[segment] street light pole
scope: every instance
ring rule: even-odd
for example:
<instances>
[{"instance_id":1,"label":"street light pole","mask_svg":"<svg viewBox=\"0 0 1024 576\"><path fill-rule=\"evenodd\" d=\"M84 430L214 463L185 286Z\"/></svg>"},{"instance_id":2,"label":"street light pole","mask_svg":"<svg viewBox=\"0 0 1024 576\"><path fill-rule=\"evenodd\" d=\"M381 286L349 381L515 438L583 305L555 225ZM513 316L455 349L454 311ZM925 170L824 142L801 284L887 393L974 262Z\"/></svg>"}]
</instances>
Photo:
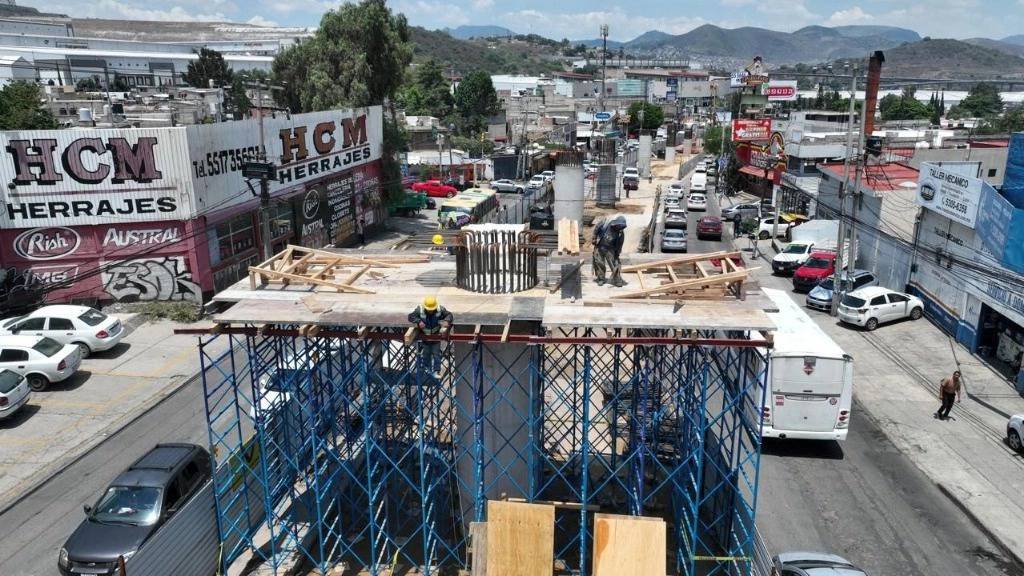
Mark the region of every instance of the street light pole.
<instances>
[{"instance_id":1,"label":"street light pole","mask_svg":"<svg viewBox=\"0 0 1024 576\"><path fill-rule=\"evenodd\" d=\"M453 168L452 139L454 132L455 128L455 124L450 124L449 127L448 139L449 155L449 181L454 181Z\"/></svg>"},{"instance_id":2,"label":"street light pole","mask_svg":"<svg viewBox=\"0 0 1024 576\"><path fill-rule=\"evenodd\" d=\"M600 27L600 32L603 41L602 46L602 65L601 88L601 93L598 102L599 111L604 111L604 100L606 93L606 66L607 44L607 37L609 32L609 28L607 24L602 24Z\"/></svg>"},{"instance_id":3,"label":"street light pole","mask_svg":"<svg viewBox=\"0 0 1024 576\"><path fill-rule=\"evenodd\" d=\"M843 269L843 246L845 238L845 202L849 180L849 174L851 158L853 154L853 147L857 76L856 67L848 65L850 69L850 87L848 117L848 130L843 170L843 181L840 186L838 197L839 207L839 217L836 250L836 257L834 269L832 298L830 311L833 316L837 314L840 298L840 289L841 273Z\"/></svg>"}]
</instances>

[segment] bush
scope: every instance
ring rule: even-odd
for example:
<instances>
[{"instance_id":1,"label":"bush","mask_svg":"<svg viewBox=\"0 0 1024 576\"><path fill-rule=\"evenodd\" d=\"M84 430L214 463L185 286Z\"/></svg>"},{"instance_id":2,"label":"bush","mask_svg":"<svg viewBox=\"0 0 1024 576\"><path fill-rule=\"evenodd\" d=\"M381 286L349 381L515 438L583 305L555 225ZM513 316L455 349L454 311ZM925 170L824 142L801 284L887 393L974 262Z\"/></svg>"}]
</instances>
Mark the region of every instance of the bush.
<instances>
[{"instance_id":1,"label":"bush","mask_svg":"<svg viewBox=\"0 0 1024 576\"><path fill-rule=\"evenodd\" d=\"M189 302L178 302L154 301L148 302L135 303L129 306L129 311L141 314L149 320L161 320L165 319L180 323L191 323L199 321L203 315L199 305Z\"/></svg>"}]
</instances>

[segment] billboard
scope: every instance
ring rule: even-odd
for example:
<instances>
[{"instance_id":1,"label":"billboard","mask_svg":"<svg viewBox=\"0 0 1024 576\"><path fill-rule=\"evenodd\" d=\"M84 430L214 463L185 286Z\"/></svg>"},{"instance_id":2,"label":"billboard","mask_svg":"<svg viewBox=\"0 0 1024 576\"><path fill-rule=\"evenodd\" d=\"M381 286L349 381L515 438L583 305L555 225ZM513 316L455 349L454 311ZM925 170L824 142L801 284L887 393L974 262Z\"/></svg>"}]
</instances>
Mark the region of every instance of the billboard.
<instances>
[{"instance_id":1,"label":"billboard","mask_svg":"<svg viewBox=\"0 0 1024 576\"><path fill-rule=\"evenodd\" d=\"M0 229L92 224L176 220L189 218L194 208L190 175L187 169L187 150L184 127L154 129L123 129L12 131L0 132L0 177L3 181L3 209L0 215Z\"/></svg>"},{"instance_id":2,"label":"billboard","mask_svg":"<svg viewBox=\"0 0 1024 576\"><path fill-rule=\"evenodd\" d=\"M734 119L732 122L732 141L746 141L767 140L771 137L772 129L772 122L770 118L753 120L747 119Z\"/></svg>"},{"instance_id":3,"label":"billboard","mask_svg":"<svg viewBox=\"0 0 1024 576\"><path fill-rule=\"evenodd\" d=\"M942 214L951 219L973 229L978 215L978 208L982 193L983 180L956 172L955 168L947 168L933 163L922 163L918 183L918 192L914 199L916 204Z\"/></svg>"},{"instance_id":4,"label":"billboard","mask_svg":"<svg viewBox=\"0 0 1024 576\"><path fill-rule=\"evenodd\" d=\"M769 101L797 101L797 81L771 80L764 89Z\"/></svg>"},{"instance_id":5,"label":"billboard","mask_svg":"<svg viewBox=\"0 0 1024 576\"><path fill-rule=\"evenodd\" d=\"M263 137L267 159L276 165L277 179L270 184L271 196L283 195L325 182L338 174L380 159L383 134L382 108L377 106L351 110L336 110L267 118L263 122ZM256 119L213 125L196 125L187 127L189 154L197 211L210 211L248 200L251 196L242 168L243 163L256 159L261 149L260 125Z\"/></svg>"}]
</instances>

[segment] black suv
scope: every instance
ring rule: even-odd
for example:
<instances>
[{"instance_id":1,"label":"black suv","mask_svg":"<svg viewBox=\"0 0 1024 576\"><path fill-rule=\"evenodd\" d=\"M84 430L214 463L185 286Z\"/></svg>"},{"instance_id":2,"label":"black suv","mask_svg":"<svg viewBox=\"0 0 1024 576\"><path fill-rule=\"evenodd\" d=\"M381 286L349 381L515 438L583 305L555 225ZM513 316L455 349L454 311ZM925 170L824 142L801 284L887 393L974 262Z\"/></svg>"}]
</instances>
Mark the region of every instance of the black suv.
<instances>
[{"instance_id":1,"label":"black suv","mask_svg":"<svg viewBox=\"0 0 1024 576\"><path fill-rule=\"evenodd\" d=\"M176 443L172 444L159 444L118 475L93 506L85 505L86 518L71 535L59 552L58 566L61 573L67 576L78 574L113 574L117 569L119 557L129 558L211 478L211 459L205 448L192 444Z\"/></svg>"}]
</instances>

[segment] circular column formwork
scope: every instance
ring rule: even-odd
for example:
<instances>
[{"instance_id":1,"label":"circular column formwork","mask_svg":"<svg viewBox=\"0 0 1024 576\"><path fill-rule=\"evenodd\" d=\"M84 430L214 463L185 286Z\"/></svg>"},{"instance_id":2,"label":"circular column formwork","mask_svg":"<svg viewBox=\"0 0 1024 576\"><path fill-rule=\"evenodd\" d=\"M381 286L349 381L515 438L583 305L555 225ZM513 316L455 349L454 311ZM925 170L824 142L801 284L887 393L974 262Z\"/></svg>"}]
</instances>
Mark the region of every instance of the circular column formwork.
<instances>
[{"instance_id":1,"label":"circular column formwork","mask_svg":"<svg viewBox=\"0 0 1024 576\"><path fill-rule=\"evenodd\" d=\"M458 287L472 292L496 294L520 292L533 288L538 281L536 235L530 232L507 230L472 230L461 233L456 248L456 282Z\"/></svg>"}]
</instances>

